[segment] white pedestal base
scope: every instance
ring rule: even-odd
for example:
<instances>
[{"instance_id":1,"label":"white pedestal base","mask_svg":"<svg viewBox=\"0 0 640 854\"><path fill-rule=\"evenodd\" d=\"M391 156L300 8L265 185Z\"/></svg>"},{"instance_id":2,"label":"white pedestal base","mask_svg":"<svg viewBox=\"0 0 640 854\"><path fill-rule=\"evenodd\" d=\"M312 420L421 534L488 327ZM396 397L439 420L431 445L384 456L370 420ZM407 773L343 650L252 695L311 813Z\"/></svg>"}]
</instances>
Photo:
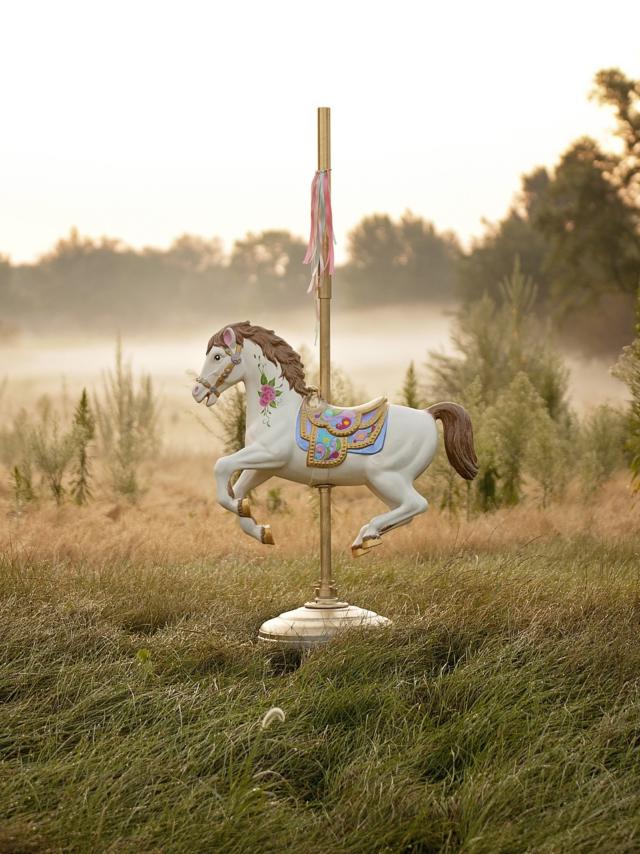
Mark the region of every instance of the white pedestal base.
<instances>
[{"instance_id":1,"label":"white pedestal base","mask_svg":"<svg viewBox=\"0 0 640 854\"><path fill-rule=\"evenodd\" d=\"M352 627L381 627L391 625L390 620L371 611L344 603L339 607L322 607L313 603L303 606L266 621L260 628L258 637L261 641L275 645L294 648L308 648L327 642L339 632Z\"/></svg>"}]
</instances>

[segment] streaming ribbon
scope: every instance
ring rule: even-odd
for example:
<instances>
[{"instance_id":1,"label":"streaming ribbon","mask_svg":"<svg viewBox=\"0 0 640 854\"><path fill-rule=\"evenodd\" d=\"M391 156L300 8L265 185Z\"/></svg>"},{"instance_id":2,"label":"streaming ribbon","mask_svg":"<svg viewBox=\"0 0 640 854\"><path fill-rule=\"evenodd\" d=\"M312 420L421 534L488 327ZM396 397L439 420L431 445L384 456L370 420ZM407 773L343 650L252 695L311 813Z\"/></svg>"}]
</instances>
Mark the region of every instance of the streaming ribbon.
<instances>
[{"instance_id":1,"label":"streaming ribbon","mask_svg":"<svg viewBox=\"0 0 640 854\"><path fill-rule=\"evenodd\" d=\"M320 170L315 173L312 183L311 206L311 223L310 236L306 253L303 264L313 264L313 272L307 293L318 293L320 275L326 272L332 276L334 272L334 249L335 237L333 231L332 211L329 184L329 170ZM327 249L325 258L325 241Z\"/></svg>"}]
</instances>

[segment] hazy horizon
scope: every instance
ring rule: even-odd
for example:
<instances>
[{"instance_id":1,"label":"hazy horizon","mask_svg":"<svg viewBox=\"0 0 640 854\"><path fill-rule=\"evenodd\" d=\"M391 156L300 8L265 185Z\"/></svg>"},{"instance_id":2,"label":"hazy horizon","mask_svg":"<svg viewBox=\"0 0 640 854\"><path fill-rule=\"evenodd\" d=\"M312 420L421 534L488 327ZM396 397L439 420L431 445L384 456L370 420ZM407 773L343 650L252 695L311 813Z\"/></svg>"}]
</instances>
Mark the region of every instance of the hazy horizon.
<instances>
[{"instance_id":1,"label":"hazy horizon","mask_svg":"<svg viewBox=\"0 0 640 854\"><path fill-rule=\"evenodd\" d=\"M359 403L384 393L393 401L399 401L407 367L413 360L421 382L426 380L430 351L455 353L450 337L452 316L450 306L413 306L408 314L406 306L372 308L365 311L350 309L336 314L332 320L332 363L353 385L356 400L335 400L339 404ZM101 386L104 372L113 369L116 337L107 335L25 335L21 339L0 349L0 380L4 374L10 378L5 399L5 415L26 404L32 406L41 394L59 394L63 385L74 401L84 384L96 392ZM122 336L123 356L131 364L135 374L150 373L166 404L166 430L170 445L180 446L195 442L198 446L209 447L209 437L196 420L208 415L205 409L194 404L191 395L192 378L202 369L207 339L224 318L216 318L215 322L169 334L126 334ZM580 414L589 412L602 403L619 404L629 396L626 387L610 375L611 360L596 357L583 358L565 351L563 358L570 371L570 397L572 405ZM301 353L307 369L311 370L318 357L317 346L314 341L314 312L311 304L308 309L285 313L273 312L262 319L265 325L273 328Z\"/></svg>"},{"instance_id":2,"label":"hazy horizon","mask_svg":"<svg viewBox=\"0 0 640 854\"><path fill-rule=\"evenodd\" d=\"M540 3L533 12L499 2L434 9L400 1L390 18L383 7L324 3L321 24L314 9L289 2L220 7L187 2L179 8L113 3L106 17L101 7L68 1L54 5L28 1L4 10L5 42L0 64L6 86L0 147L0 250L17 263L34 260L74 226L85 235L118 237L133 247L165 246L182 233L222 237L227 247L247 232L279 227L304 236L308 229L309 186L315 165L315 107L328 104L333 110L333 194L339 263L344 257L346 232L365 215L381 210L398 217L406 208L457 234L465 244L483 231L482 220L502 217L519 185L520 175L538 165L551 166L574 139L588 133L610 147L613 117L587 98L597 69L616 65L631 76L640 77L640 53L636 47L640 8L628 0L612 0L604 18L593 3Z\"/></svg>"}]
</instances>

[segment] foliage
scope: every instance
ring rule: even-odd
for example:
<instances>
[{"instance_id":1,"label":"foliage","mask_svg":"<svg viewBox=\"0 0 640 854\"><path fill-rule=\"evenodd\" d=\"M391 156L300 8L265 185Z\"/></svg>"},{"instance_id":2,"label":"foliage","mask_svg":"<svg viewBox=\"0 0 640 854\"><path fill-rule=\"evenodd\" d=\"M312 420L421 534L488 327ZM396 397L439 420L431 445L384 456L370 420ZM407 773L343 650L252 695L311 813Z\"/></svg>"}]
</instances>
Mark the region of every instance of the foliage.
<instances>
[{"instance_id":1,"label":"foliage","mask_svg":"<svg viewBox=\"0 0 640 854\"><path fill-rule=\"evenodd\" d=\"M522 186L505 218L498 223L486 223L485 232L482 237L473 241L470 251L461 257L458 267L458 291L464 302L474 302L486 293L496 301L500 300L500 283L512 273L515 259L519 260L523 274L534 279L537 283L536 302L544 305L549 296L550 282L545 266L547 247L545 238L534 225L534 217L548 189L551 178L546 168L538 168L522 178Z\"/></svg>"},{"instance_id":2,"label":"foliage","mask_svg":"<svg viewBox=\"0 0 640 854\"><path fill-rule=\"evenodd\" d=\"M640 490L640 288L637 295L636 312L636 335L632 344L625 348L614 369L614 375L627 384L631 397L627 426L626 448L630 458L630 466L637 489Z\"/></svg>"},{"instance_id":3,"label":"foliage","mask_svg":"<svg viewBox=\"0 0 640 854\"><path fill-rule=\"evenodd\" d=\"M466 488L450 471L444 455L440 453L432 466L435 490L441 506L456 512L463 508L486 512L500 506L517 504L523 497L528 483L543 506L562 493L569 479L570 443L576 429L568 403L568 372L551 343L549 332L535 314L536 287L530 278L523 273L517 258L512 275L499 284L499 302L487 295L458 313L451 335L456 352L451 355L430 352L428 394L430 399L454 399L466 407L474 426L474 438L480 470L473 484Z\"/></svg>"},{"instance_id":4,"label":"foliage","mask_svg":"<svg viewBox=\"0 0 640 854\"><path fill-rule=\"evenodd\" d=\"M522 499L526 471L531 473L541 489L543 506L553 494L559 491L566 480L563 470L566 466L565 456L562 452L558 426L550 416L544 401L525 373L519 373L499 395L495 403L487 408L482 415L478 432L479 457L488 461L491 470L495 472L497 487L494 492L496 504L513 505Z\"/></svg>"},{"instance_id":5,"label":"foliage","mask_svg":"<svg viewBox=\"0 0 640 854\"><path fill-rule=\"evenodd\" d=\"M615 155L605 154L592 139L586 138L576 141L563 156L555 171L544 201L537 212L534 224L549 244L545 264L553 280L553 292L560 308L571 308L595 301L604 294L611 292L635 293L640 275L640 234L637 230L638 212L625 201L610 178L620 160Z\"/></svg>"},{"instance_id":6,"label":"foliage","mask_svg":"<svg viewBox=\"0 0 640 854\"><path fill-rule=\"evenodd\" d=\"M627 419L625 413L605 404L598 407L583 420L580 432L579 461L580 473L584 489L588 493L593 492L626 464L624 455L627 425Z\"/></svg>"},{"instance_id":7,"label":"foliage","mask_svg":"<svg viewBox=\"0 0 640 854\"><path fill-rule=\"evenodd\" d=\"M73 432L62 432L56 415L42 419L32 432L31 439L33 450L33 457L35 464L43 475L57 504L61 505L65 492L63 482L65 474L74 454L75 448L75 438Z\"/></svg>"},{"instance_id":8,"label":"foliage","mask_svg":"<svg viewBox=\"0 0 640 854\"><path fill-rule=\"evenodd\" d=\"M485 406L492 405L518 374L524 373L544 402L550 416L557 422L567 417L568 373L560 358L551 345L549 333L536 317L533 310L536 297L536 286L522 271L517 258L511 275L501 283L499 303L487 295L456 313L451 335L452 342L457 353L453 355L430 352L428 369L431 378L428 387L429 399L452 399L464 402L467 389L477 380L479 397Z\"/></svg>"},{"instance_id":9,"label":"foliage","mask_svg":"<svg viewBox=\"0 0 640 854\"><path fill-rule=\"evenodd\" d=\"M266 504L267 510L271 513L284 513L287 509L287 503L282 495L282 491L281 487L274 487L269 489L267 493Z\"/></svg>"},{"instance_id":10,"label":"foliage","mask_svg":"<svg viewBox=\"0 0 640 854\"><path fill-rule=\"evenodd\" d=\"M32 476L31 469L26 467L22 467L17 464L13 467L11 474L16 505L19 509L23 505L34 500L35 496L32 481Z\"/></svg>"},{"instance_id":11,"label":"foliage","mask_svg":"<svg viewBox=\"0 0 640 854\"><path fill-rule=\"evenodd\" d=\"M465 490L466 484L457 474L449 462L445 453L443 442L440 442L434 459L427 471L419 481L417 485L418 491L441 511L445 511L451 516L458 515L465 502Z\"/></svg>"},{"instance_id":12,"label":"foliage","mask_svg":"<svg viewBox=\"0 0 640 854\"><path fill-rule=\"evenodd\" d=\"M18 482L30 485L27 494L33 497L32 482L33 456L32 433L32 426L30 417L25 409L21 408L12 421L10 426L0 429L0 461L12 470L12 477L15 487L16 479L15 470L18 469Z\"/></svg>"},{"instance_id":13,"label":"foliage","mask_svg":"<svg viewBox=\"0 0 640 854\"><path fill-rule=\"evenodd\" d=\"M453 233L438 233L433 224L407 211L396 223L387 214L376 214L364 218L348 235L349 260L344 272L349 298L360 306L364 303L419 302L427 300L443 300L450 301L455 288L456 263L460 255L460 247Z\"/></svg>"},{"instance_id":14,"label":"foliage","mask_svg":"<svg viewBox=\"0 0 640 854\"><path fill-rule=\"evenodd\" d=\"M224 450L225 454L232 454L242 449L245 444L246 420L246 396L244 390L239 385L235 385L225 393L215 405L212 411L221 428Z\"/></svg>"},{"instance_id":15,"label":"foliage","mask_svg":"<svg viewBox=\"0 0 640 854\"><path fill-rule=\"evenodd\" d=\"M88 451L88 446L95 437L95 418L91 410L86 387L82 392L74 414L72 431L74 439L76 464L75 473L75 478L72 484L72 495L76 504L81 505L85 504L91 496L91 491L89 483L90 477L90 469Z\"/></svg>"},{"instance_id":16,"label":"foliage","mask_svg":"<svg viewBox=\"0 0 640 854\"><path fill-rule=\"evenodd\" d=\"M306 286L310 277L309 268L302 265L307 246L301 238L295 237L287 231L268 230L258 234L248 233L244 239L238 240L234 243L228 267L229 273L237 278L239 283L247 295L254 291L268 297L269 307L281 306L286 308L298 304L303 304L306 294Z\"/></svg>"},{"instance_id":17,"label":"foliage","mask_svg":"<svg viewBox=\"0 0 640 854\"><path fill-rule=\"evenodd\" d=\"M113 489L131 501L136 501L141 489L140 468L143 462L156 452L159 444L158 433L159 403L154 390L151 377L147 374L141 377L137 387L129 364L123 362L121 342L118 338L114 370L107 373L104 381L102 399L95 398L95 415L104 454L111 473Z\"/></svg>"},{"instance_id":18,"label":"foliage","mask_svg":"<svg viewBox=\"0 0 640 854\"><path fill-rule=\"evenodd\" d=\"M406 373L401 396L401 403L408 407L417 409L422 408L422 402L420 398L417 376L413 360L409 366Z\"/></svg>"},{"instance_id":19,"label":"foliage","mask_svg":"<svg viewBox=\"0 0 640 854\"><path fill-rule=\"evenodd\" d=\"M545 409L537 408L535 414L531 421L531 432L526 447L524 463L524 469L528 478L533 484L532 492L536 494L542 507L547 507L551 500L561 498L570 479L575 463L575 449L572 442L576 427L569 419L560 425L553 420Z\"/></svg>"},{"instance_id":20,"label":"foliage","mask_svg":"<svg viewBox=\"0 0 640 854\"><path fill-rule=\"evenodd\" d=\"M640 83L629 79L618 69L604 69L596 75L593 97L603 106L613 109L617 122L616 134L621 144L621 152L606 152L592 139L584 137L572 143L553 169L538 167L523 178L522 188L506 217L497 224L488 224L486 234L475 243L459 265L461 293L466 300L475 301L485 293L496 298L495 284L510 271L515 256L521 258L524 271L538 281L537 310L553 313L564 335L588 352L615 351L630 337L629 308L640 278ZM591 332L593 325L603 319L603 312L607 315L606 330L599 326L597 336Z\"/></svg>"},{"instance_id":21,"label":"foliage","mask_svg":"<svg viewBox=\"0 0 640 854\"><path fill-rule=\"evenodd\" d=\"M617 135L622 144L622 151L615 165L615 170L610 175L613 184L622 194L624 199L639 213L640 191L640 81L627 78L618 68L601 69L596 75L592 96L599 104L613 109L617 123Z\"/></svg>"}]
</instances>

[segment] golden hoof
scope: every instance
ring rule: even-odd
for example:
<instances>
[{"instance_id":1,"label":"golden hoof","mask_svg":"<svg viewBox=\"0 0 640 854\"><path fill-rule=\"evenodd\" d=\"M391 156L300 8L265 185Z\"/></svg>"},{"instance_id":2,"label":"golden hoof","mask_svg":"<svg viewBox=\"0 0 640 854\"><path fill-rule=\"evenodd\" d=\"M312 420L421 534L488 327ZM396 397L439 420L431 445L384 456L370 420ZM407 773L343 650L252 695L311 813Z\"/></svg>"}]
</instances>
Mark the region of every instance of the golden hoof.
<instances>
[{"instance_id":1,"label":"golden hoof","mask_svg":"<svg viewBox=\"0 0 640 854\"><path fill-rule=\"evenodd\" d=\"M382 539L379 537L370 537L368 538L364 538L362 543L362 547L366 550L374 547L382 545Z\"/></svg>"},{"instance_id":2,"label":"golden hoof","mask_svg":"<svg viewBox=\"0 0 640 854\"><path fill-rule=\"evenodd\" d=\"M352 557L359 557L363 556L367 554L367 550L362 546L352 546L351 549Z\"/></svg>"},{"instance_id":3,"label":"golden hoof","mask_svg":"<svg viewBox=\"0 0 640 854\"><path fill-rule=\"evenodd\" d=\"M263 544L276 545L273 537L272 530L270 525L263 525L262 527L261 540Z\"/></svg>"},{"instance_id":4,"label":"golden hoof","mask_svg":"<svg viewBox=\"0 0 640 854\"><path fill-rule=\"evenodd\" d=\"M250 502L247 498L243 498L237 502L237 511L239 516L245 518L250 518L251 516Z\"/></svg>"}]
</instances>

